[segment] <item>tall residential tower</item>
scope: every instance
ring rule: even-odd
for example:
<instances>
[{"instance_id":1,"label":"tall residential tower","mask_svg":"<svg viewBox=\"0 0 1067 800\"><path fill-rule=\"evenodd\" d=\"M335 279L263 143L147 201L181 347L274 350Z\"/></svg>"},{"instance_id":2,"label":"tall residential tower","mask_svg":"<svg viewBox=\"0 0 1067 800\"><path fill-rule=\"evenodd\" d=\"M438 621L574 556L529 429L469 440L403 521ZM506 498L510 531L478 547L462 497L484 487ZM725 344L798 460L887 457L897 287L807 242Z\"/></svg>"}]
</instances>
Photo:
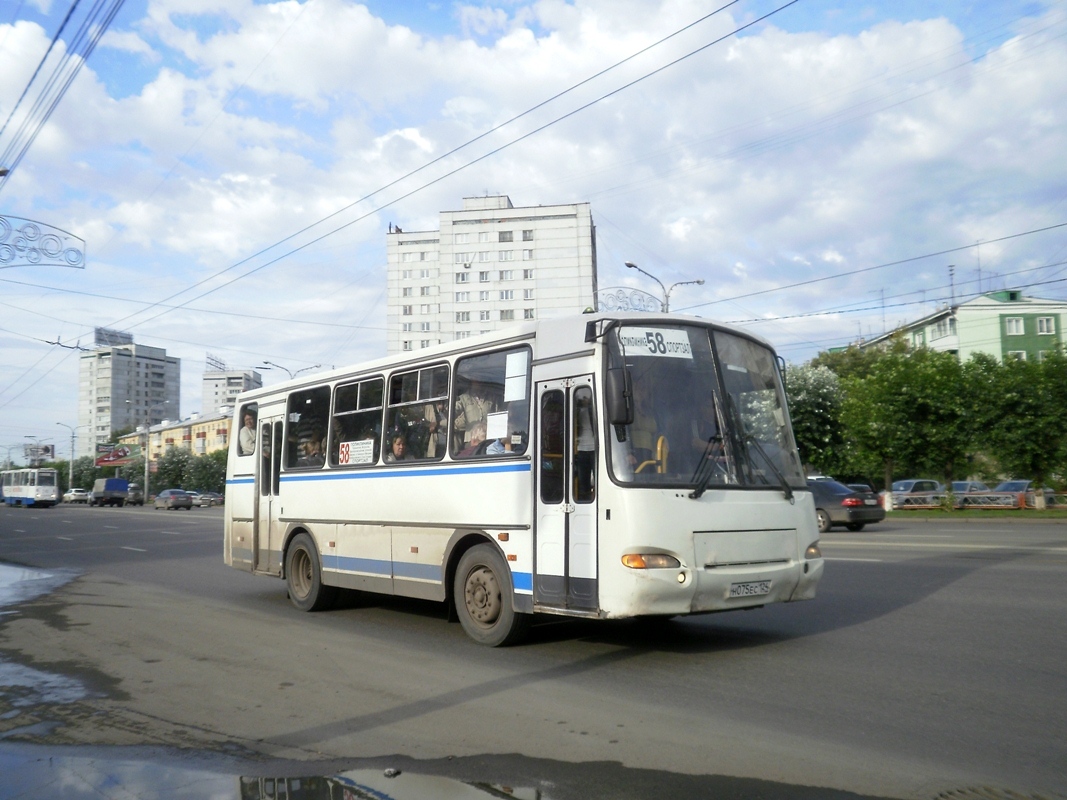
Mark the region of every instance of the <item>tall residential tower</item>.
<instances>
[{"instance_id":1,"label":"tall residential tower","mask_svg":"<svg viewBox=\"0 0 1067 800\"><path fill-rule=\"evenodd\" d=\"M165 349L134 344L131 334L98 328L95 337L96 348L81 354L79 368L78 425L87 432L77 437L77 456L95 455L95 444L113 442L112 432L147 424L156 424L167 418L180 418L180 359L167 356Z\"/></svg>"},{"instance_id":2,"label":"tall residential tower","mask_svg":"<svg viewBox=\"0 0 1067 800\"><path fill-rule=\"evenodd\" d=\"M388 273L387 345L390 354L422 348L496 330L516 320L546 318L577 313L594 306L597 284L595 233L589 203L514 208L508 195L463 198L463 210L441 212L439 231L406 232L392 226L387 237Z\"/></svg>"}]
</instances>

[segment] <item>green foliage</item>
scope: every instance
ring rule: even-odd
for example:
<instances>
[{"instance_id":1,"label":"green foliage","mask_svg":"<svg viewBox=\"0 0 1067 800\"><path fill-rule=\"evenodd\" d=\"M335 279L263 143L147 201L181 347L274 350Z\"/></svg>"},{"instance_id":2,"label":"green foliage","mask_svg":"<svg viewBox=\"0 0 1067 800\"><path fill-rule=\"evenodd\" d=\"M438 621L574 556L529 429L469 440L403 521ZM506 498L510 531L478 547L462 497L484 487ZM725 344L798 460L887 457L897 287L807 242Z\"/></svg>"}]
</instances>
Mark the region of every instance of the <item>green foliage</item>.
<instances>
[{"instance_id":1,"label":"green foliage","mask_svg":"<svg viewBox=\"0 0 1067 800\"><path fill-rule=\"evenodd\" d=\"M156 494L163 489L176 488L187 488L185 484L190 483L193 469L193 463L196 458L191 452L183 448L172 448L161 456L157 462L157 470L152 479L151 494Z\"/></svg>"},{"instance_id":2,"label":"green foliage","mask_svg":"<svg viewBox=\"0 0 1067 800\"><path fill-rule=\"evenodd\" d=\"M802 457L816 469L837 474L868 475L883 474L886 481L904 477L934 476L944 482L979 474L989 482L1007 476L1062 483L1067 473L1067 429L1060 423L1067 404L1067 357L1058 349L1040 362L1008 360L1004 365L991 356L979 353L962 366L954 355L925 349L909 350L903 342L895 342L886 350L861 351L857 348L821 354L805 367L791 368L788 373L790 408ZM839 379L835 393L832 381L822 371L833 370Z\"/></svg>"},{"instance_id":3,"label":"green foliage","mask_svg":"<svg viewBox=\"0 0 1067 800\"><path fill-rule=\"evenodd\" d=\"M227 451L223 449L196 457L191 463L183 488L200 492L209 491L224 493L227 458Z\"/></svg>"},{"instance_id":4,"label":"green foliage","mask_svg":"<svg viewBox=\"0 0 1067 800\"><path fill-rule=\"evenodd\" d=\"M802 463L811 471L831 473L839 469L845 459L841 420L843 393L838 376L829 367L813 364L787 368L786 383L790 415Z\"/></svg>"}]
</instances>

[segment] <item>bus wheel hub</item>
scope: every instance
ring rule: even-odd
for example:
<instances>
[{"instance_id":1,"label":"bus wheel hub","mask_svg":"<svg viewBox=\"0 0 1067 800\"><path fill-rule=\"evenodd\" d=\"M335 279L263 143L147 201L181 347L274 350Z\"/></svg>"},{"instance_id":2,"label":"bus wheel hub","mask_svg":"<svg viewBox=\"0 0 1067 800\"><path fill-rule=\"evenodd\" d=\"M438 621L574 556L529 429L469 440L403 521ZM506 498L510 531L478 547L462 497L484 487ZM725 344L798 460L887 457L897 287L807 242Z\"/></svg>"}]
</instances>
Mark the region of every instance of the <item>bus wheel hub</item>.
<instances>
[{"instance_id":1,"label":"bus wheel hub","mask_svg":"<svg viewBox=\"0 0 1067 800\"><path fill-rule=\"evenodd\" d=\"M473 571L468 577L466 584L466 605L471 617L479 622L487 624L492 623L499 615L501 599L495 576L491 570L483 567Z\"/></svg>"}]
</instances>

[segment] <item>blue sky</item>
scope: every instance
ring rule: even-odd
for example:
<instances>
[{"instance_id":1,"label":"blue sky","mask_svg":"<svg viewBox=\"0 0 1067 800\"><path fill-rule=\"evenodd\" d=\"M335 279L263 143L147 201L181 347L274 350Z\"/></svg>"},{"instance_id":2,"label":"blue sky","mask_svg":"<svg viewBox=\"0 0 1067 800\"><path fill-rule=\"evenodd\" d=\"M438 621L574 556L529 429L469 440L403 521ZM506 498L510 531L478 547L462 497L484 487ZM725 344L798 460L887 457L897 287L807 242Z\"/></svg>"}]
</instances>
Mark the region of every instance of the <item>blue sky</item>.
<instances>
[{"instance_id":1,"label":"blue sky","mask_svg":"<svg viewBox=\"0 0 1067 800\"><path fill-rule=\"evenodd\" d=\"M0 195L0 214L35 219L86 239L88 268L23 267L0 270L0 444L48 432L76 417L77 358L45 342L87 340L95 324L130 329L138 342L164 347L183 359L182 414L198 410L205 352L241 368L272 360L292 367L355 362L384 353L384 232L391 221L407 229L434 228L439 210L460 207L462 196L500 191L520 206L589 200L597 226L600 285L649 288L622 263L634 260L668 283L700 277L706 284L672 294L672 308L743 324L769 339L793 362L882 329L883 310L888 325L927 314L949 298L947 264L954 263L956 296L1013 284L1039 296L1067 298L1067 235L1060 230L1022 234L1066 222L1067 4L1051 2L817 2L802 0L737 35L730 32L786 3L744 0L699 23L714 6L695 0L546 0L455 3L209 0L128 0ZM0 4L0 117L6 118L70 5L59 0ZM498 124L681 29L680 34L363 204L354 202ZM184 289L175 311L153 305ZM464 167L500 144L503 151ZM963 246L951 255L916 258Z\"/></svg>"}]
</instances>

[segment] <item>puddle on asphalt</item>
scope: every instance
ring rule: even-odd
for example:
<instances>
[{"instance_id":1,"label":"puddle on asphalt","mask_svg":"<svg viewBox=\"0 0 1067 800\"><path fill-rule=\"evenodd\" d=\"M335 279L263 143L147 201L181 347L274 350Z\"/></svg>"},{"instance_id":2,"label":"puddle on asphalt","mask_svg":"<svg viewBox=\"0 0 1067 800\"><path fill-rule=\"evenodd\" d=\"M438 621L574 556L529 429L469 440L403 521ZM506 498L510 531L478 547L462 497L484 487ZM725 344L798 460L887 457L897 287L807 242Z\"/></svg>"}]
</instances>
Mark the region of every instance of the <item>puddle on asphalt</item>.
<instances>
[{"instance_id":1,"label":"puddle on asphalt","mask_svg":"<svg viewBox=\"0 0 1067 800\"><path fill-rule=\"evenodd\" d=\"M235 776L232 766L229 770L162 764L156 761L78 756L51 756L42 747L0 747L0 796L32 800L61 797L65 800L98 800L102 797L129 798L144 800L192 798L218 800L483 800L487 798L515 798L519 800L552 800L551 796L536 788L512 787L500 784L474 783L404 771L369 769L345 771L323 776Z\"/></svg>"},{"instance_id":2,"label":"puddle on asphalt","mask_svg":"<svg viewBox=\"0 0 1067 800\"><path fill-rule=\"evenodd\" d=\"M0 694L6 697L13 708L34 706L42 703L63 704L73 703L90 696L84 685L75 679L22 665L0 660ZM18 613L7 608L49 593L74 579L79 573L72 570L46 570L12 565L0 564L0 615L10 615Z\"/></svg>"},{"instance_id":3,"label":"puddle on asphalt","mask_svg":"<svg viewBox=\"0 0 1067 800\"><path fill-rule=\"evenodd\" d=\"M80 574L73 570L47 570L0 563L0 608L26 602L40 596L51 592L72 580Z\"/></svg>"}]
</instances>

